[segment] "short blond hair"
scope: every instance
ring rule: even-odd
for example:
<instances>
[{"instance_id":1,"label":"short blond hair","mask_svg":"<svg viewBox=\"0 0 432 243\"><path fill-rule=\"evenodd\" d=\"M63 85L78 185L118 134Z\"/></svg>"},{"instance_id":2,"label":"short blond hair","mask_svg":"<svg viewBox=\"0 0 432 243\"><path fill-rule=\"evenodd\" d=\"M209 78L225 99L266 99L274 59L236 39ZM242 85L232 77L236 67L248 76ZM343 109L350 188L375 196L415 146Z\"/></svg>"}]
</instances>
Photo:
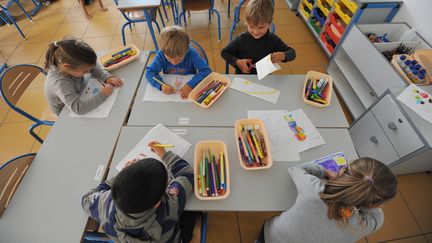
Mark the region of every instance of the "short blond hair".
<instances>
[{"instance_id":1,"label":"short blond hair","mask_svg":"<svg viewBox=\"0 0 432 243\"><path fill-rule=\"evenodd\" d=\"M160 48L166 56L173 58L182 56L188 51L190 39L188 34L183 28L176 26L168 26L163 29L160 34Z\"/></svg>"},{"instance_id":2,"label":"short blond hair","mask_svg":"<svg viewBox=\"0 0 432 243\"><path fill-rule=\"evenodd\" d=\"M245 15L245 19L247 24L257 25L265 23L271 23L273 20L274 11L274 7L272 1L270 0L250 0L246 7Z\"/></svg>"}]
</instances>

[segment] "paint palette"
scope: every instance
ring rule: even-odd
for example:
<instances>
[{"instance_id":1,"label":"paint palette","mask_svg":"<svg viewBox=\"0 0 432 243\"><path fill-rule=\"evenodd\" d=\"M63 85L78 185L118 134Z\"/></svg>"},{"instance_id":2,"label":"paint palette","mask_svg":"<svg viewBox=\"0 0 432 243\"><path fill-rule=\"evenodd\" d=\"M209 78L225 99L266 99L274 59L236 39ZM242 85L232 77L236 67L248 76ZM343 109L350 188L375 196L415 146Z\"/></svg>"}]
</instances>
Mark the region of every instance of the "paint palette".
<instances>
[{"instance_id":1,"label":"paint palette","mask_svg":"<svg viewBox=\"0 0 432 243\"><path fill-rule=\"evenodd\" d=\"M432 104L432 99L430 95L428 93L419 91L418 89L413 89L413 92L417 94L415 96L416 104L418 104L423 105L428 103L431 104Z\"/></svg>"}]
</instances>

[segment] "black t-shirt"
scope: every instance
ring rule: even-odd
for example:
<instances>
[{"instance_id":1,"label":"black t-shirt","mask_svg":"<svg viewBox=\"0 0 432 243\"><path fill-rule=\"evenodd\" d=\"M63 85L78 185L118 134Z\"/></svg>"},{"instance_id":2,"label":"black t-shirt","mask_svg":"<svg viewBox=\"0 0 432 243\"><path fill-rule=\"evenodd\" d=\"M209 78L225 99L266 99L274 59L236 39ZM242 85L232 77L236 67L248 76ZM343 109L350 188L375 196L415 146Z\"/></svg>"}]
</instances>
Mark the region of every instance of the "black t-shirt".
<instances>
[{"instance_id":1,"label":"black t-shirt","mask_svg":"<svg viewBox=\"0 0 432 243\"><path fill-rule=\"evenodd\" d=\"M274 33L268 32L262 37L256 40L249 32L243 32L227 45L221 52L222 58L226 60L231 65L236 68L236 74L243 74L241 70L236 65L236 61L239 59L252 59L252 63L254 64L269 54L275 52L285 52L286 58L283 62L294 60L296 55L295 50L287 45L276 35ZM255 68L252 68L250 74L256 74L257 72Z\"/></svg>"}]
</instances>

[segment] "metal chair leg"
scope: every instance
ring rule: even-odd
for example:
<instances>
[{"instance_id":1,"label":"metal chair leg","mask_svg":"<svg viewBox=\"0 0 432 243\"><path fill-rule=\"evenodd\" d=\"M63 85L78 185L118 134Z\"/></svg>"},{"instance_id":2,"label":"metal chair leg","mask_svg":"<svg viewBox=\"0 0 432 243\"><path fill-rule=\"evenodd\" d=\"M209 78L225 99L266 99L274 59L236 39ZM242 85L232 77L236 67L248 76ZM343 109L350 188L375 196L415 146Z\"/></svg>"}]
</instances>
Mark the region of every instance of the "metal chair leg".
<instances>
[{"instance_id":1,"label":"metal chair leg","mask_svg":"<svg viewBox=\"0 0 432 243\"><path fill-rule=\"evenodd\" d=\"M200 241L201 243L205 243L206 241L206 235L208 219L208 214L207 212L203 212L203 213L201 221L201 237Z\"/></svg>"}]
</instances>

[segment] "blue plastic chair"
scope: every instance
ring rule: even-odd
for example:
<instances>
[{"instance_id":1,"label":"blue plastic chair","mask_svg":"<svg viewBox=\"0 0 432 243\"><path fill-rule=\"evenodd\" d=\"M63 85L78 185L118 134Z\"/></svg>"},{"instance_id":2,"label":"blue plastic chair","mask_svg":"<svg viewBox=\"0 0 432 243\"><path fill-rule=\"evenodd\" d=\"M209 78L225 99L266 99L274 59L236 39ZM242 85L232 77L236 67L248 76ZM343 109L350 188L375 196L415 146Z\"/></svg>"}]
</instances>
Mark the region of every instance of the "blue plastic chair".
<instances>
[{"instance_id":1,"label":"blue plastic chair","mask_svg":"<svg viewBox=\"0 0 432 243\"><path fill-rule=\"evenodd\" d=\"M9 10L9 9L12 5L14 3L21 9L24 14L30 21L31 23L32 21L32 19L30 15L24 8L20 2L19 0L8 0L10 1L6 4L5 9L8 10Z\"/></svg>"},{"instance_id":2,"label":"blue plastic chair","mask_svg":"<svg viewBox=\"0 0 432 243\"><path fill-rule=\"evenodd\" d=\"M4 212L9 204L11 199L15 192L23 177L27 171L33 160L36 155L35 153L28 153L30 154L25 154L14 158L8 161L0 166L0 217L1 217Z\"/></svg>"},{"instance_id":3,"label":"blue plastic chair","mask_svg":"<svg viewBox=\"0 0 432 243\"><path fill-rule=\"evenodd\" d=\"M202 59L203 58L206 62L208 65L209 63L208 58L205 51L199 43L194 40L191 39L190 42L191 46L198 52Z\"/></svg>"},{"instance_id":4,"label":"blue plastic chair","mask_svg":"<svg viewBox=\"0 0 432 243\"><path fill-rule=\"evenodd\" d=\"M41 68L37 66L30 64L23 64L10 67L6 67L4 72L0 77L0 91L1 95L8 106L12 109L35 123L29 127L29 132L39 143L43 143L43 141L34 131L34 129L42 125L52 126L54 123L53 121L41 120L33 116L21 109L16 106L17 102L18 102L22 95L31 83L40 73L46 75L46 72Z\"/></svg>"},{"instance_id":5,"label":"blue plastic chair","mask_svg":"<svg viewBox=\"0 0 432 243\"><path fill-rule=\"evenodd\" d=\"M13 24L20 34L24 39L26 38L24 34L16 22L14 18L8 11L4 6L0 5L0 13L3 13L0 15L0 19L8 25Z\"/></svg>"},{"instance_id":6,"label":"blue plastic chair","mask_svg":"<svg viewBox=\"0 0 432 243\"><path fill-rule=\"evenodd\" d=\"M208 10L209 20L210 22L211 20L211 14L214 13L217 15L218 21L218 39L220 42L221 38L220 17L220 15L218 11L214 8L214 0L182 0L182 11L179 15L178 18L178 22L181 27L182 15L184 22L185 26L187 25L186 20L186 12L193 11L197 11Z\"/></svg>"},{"instance_id":7,"label":"blue plastic chair","mask_svg":"<svg viewBox=\"0 0 432 243\"><path fill-rule=\"evenodd\" d=\"M126 42L124 30L128 25L131 30L132 28L132 24L143 22L147 22L145 17L144 14L144 10L140 11L127 12L121 11L121 13L126 20L126 23L124 23L121 30L122 34L123 45L126 45ZM152 18L151 22L155 23L156 27L160 33L160 29L159 25L156 20L156 7L155 9L150 10ZM162 24L163 28L165 25L161 12L159 8L157 8ZM133 15L128 16L128 13L140 13L140 15L136 16L131 16ZM118 0L113 0L116 5L118 5ZM162 3L165 12L165 5L163 4Z\"/></svg>"}]
</instances>

